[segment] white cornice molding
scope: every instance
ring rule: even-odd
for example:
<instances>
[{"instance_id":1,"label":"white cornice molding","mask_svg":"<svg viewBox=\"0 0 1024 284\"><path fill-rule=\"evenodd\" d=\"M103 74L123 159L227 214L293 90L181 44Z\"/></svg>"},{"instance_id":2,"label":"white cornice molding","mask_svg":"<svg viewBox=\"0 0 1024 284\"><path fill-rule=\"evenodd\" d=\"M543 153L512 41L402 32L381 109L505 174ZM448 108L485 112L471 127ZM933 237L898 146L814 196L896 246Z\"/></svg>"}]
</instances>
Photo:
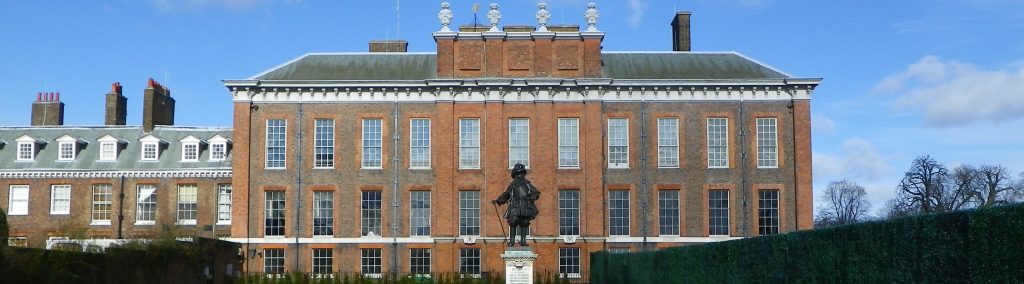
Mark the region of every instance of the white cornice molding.
<instances>
[{"instance_id":1,"label":"white cornice molding","mask_svg":"<svg viewBox=\"0 0 1024 284\"><path fill-rule=\"evenodd\" d=\"M205 169L201 170L156 171L47 171L0 171L0 179L52 179L56 178L63 179L80 179L103 178L117 178L121 177L132 178L232 178L232 171L229 169Z\"/></svg>"},{"instance_id":2,"label":"white cornice molding","mask_svg":"<svg viewBox=\"0 0 1024 284\"><path fill-rule=\"evenodd\" d=\"M479 79L424 81L425 85L411 86L399 86L347 85L343 83L320 82L316 84L276 82L266 85L231 87L236 102L284 103L317 103L432 102L440 101L477 102L495 101L516 102L554 101L559 102L591 101L622 102L661 101L665 102L684 101L772 101L809 100L820 79L753 80L696 80L690 81L668 80L616 80L600 78L580 79L531 79L489 78Z\"/></svg>"}]
</instances>

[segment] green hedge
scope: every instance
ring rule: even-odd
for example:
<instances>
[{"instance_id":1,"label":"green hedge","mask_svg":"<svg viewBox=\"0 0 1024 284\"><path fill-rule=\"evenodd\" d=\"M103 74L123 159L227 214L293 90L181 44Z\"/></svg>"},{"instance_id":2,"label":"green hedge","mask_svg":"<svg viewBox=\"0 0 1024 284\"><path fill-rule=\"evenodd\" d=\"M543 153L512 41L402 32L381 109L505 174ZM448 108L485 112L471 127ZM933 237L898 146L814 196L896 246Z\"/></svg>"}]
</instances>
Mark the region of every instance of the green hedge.
<instances>
[{"instance_id":1,"label":"green hedge","mask_svg":"<svg viewBox=\"0 0 1024 284\"><path fill-rule=\"evenodd\" d=\"M596 252L591 255L590 280L594 283L803 283L945 283L953 282L996 283L1018 283L1024 281L1024 205L1017 205L949 213L924 215L764 237L671 248L659 251L622 254Z\"/></svg>"}]
</instances>

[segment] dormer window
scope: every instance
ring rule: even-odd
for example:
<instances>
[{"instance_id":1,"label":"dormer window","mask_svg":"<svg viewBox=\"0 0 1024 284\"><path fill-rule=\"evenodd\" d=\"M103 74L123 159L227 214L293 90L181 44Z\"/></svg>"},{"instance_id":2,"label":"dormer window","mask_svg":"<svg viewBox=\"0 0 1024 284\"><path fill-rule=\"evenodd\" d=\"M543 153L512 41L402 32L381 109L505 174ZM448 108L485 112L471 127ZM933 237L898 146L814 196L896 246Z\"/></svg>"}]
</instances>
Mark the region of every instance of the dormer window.
<instances>
[{"instance_id":1,"label":"dormer window","mask_svg":"<svg viewBox=\"0 0 1024 284\"><path fill-rule=\"evenodd\" d=\"M83 140L72 137L69 135L65 135L55 140L58 142L58 161L75 161L77 152L79 144L83 144L87 143Z\"/></svg>"},{"instance_id":2,"label":"dormer window","mask_svg":"<svg viewBox=\"0 0 1024 284\"><path fill-rule=\"evenodd\" d=\"M210 152L209 161L222 161L226 160L227 153L228 149L228 144L232 141L219 135L216 135L208 140L210 147Z\"/></svg>"},{"instance_id":3,"label":"dormer window","mask_svg":"<svg viewBox=\"0 0 1024 284\"><path fill-rule=\"evenodd\" d=\"M141 154L142 152L141 161L157 161L159 158L160 143L167 143L162 140L151 135L149 135L139 140L141 141Z\"/></svg>"},{"instance_id":4,"label":"dormer window","mask_svg":"<svg viewBox=\"0 0 1024 284\"><path fill-rule=\"evenodd\" d=\"M119 147L121 143L127 144L127 141L122 140L109 135L107 135L96 140L100 143L100 154L99 161L116 161L120 147Z\"/></svg>"},{"instance_id":5,"label":"dormer window","mask_svg":"<svg viewBox=\"0 0 1024 284\"><path fill-rule=\"evenodd\" d=\"M23 135L15 140L17 144L17 154L16 161L33 161L36 153L36 145L46 143L26 135Z\"/></svg>"},{"instance_id":6,"label":"dormer window","mask_svg":"<svg viewBox=\"0 0 1024 284\"><path fill-rule=\"evenodd\" d=\"M199 152L201 140L191 135L190 135L180 140L182 147L182 154L181 161L186 162L197 162L199 157Z\"/></svg>"}]
</instances>

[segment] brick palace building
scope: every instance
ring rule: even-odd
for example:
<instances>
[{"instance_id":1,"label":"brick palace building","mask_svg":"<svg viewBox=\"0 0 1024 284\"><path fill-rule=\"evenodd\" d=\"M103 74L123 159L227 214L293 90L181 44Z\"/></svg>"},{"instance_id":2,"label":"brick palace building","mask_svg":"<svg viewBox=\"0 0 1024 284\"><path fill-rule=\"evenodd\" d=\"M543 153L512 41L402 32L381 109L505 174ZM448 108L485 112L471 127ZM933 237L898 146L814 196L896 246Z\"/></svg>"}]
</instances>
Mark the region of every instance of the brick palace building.
<instances>
[{"instance_id":1,"label":"brick palace building","mask_svg":"<svg viewBox=\"0 0 1024 284\"><path fill-rule=\"evenodd\" d=\"M167 88L150 79L143 93L143 126L126 126L127 100L119 83L115 83L106 97L104 126L63 126L64 104L56 93L39 94L32 106L32 125L23 127L0 127L0 188L0 198L10 226L9 243L16 246L47 247L66 242L76 243L87 249L92 247L101 248L121 239L145 239L168 234L179 237L198 236L227 236L231 221L231 128L185 127L173 126L175 101Z\"/></svg>"},{"instance_id":2,"label":"brick palace building","mask_svg":"<svg viewBox=\"0 0 1024 284\"><path fill-rule=\"evenodd\" d=\"M596 28L596 10L591 6L586 26L546 25L546 18L534 26L464 26L452 32L447 8L441 9L442 29L434 34L436 52L409 54L403 41L371 42L369 53L308 54L247 79L224 81L234 100L231 239L247 249L247 271L274 274L290 271L324 274L335 272L360 273L374 277L389 273L457 272L470 277L490 271L502 272L503 234L507 232L490 202L506 188L512 164L528 164L529 178L542 193L538 204L541 214L531 227L530 244L540 256L535 267L574 278L586 275L590 251L637 251L797 231L812 228L810 97L821 79L794 77L735 52L690 52L690 14L683 12L672 18L674 50L662 52L607 52L600 47L606 34Z\"/></svg>"}]
</instances>

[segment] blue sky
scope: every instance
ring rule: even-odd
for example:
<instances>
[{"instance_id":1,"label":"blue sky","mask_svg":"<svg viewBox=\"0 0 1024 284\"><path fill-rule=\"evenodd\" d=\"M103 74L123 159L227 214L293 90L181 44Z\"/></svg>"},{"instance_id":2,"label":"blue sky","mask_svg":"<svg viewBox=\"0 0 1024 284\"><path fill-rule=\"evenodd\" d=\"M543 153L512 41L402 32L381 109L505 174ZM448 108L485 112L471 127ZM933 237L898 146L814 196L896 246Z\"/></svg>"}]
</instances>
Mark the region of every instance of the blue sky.
<instances>
[{"instance_id":1,"label":"blue sky","mask_svg":"<svg viewBox=\"0 0 1024 284\"><path fill-rule=\"evenodd\" d=\"M684 1L626 0L597 2L601 16L597 27L607 33L603 46L606 51L671 50L670 21L675 10L693 11L693 50L698 51L737 51L799 77L824 77L812 100L815 189L819 193L831 179L849 178L866 186L875 210L893 195L896 184L915 156L929 154L948 165L994 163L1006 165L1015 175L1024 170L1024 39L1024 0L950 0L860 1L702 0ZM0 126L29 125L30 105L38 91L59 91L66 105L66 125L102 125L103 96L113 81L121 82L129 99L129 124L141 124L141 93L149 76L169 87L178 101L177 125L231 126L231 100L220 80L246 78L308 52L365 52L368 40L401 38L410 41L410 51L434 51L431 33L439 28L436 17L440 1L402 1L398 18L395 1L217 0L0 1L0 94L6 101L0 105ZM502 24L533 24L537 0L495 1L502 6ZM577 0L548 0L552 23L584 24L582 16L587 1ZM472 22L471 1L452 0L456 24Z\"/></svg>"}]
</instances>

